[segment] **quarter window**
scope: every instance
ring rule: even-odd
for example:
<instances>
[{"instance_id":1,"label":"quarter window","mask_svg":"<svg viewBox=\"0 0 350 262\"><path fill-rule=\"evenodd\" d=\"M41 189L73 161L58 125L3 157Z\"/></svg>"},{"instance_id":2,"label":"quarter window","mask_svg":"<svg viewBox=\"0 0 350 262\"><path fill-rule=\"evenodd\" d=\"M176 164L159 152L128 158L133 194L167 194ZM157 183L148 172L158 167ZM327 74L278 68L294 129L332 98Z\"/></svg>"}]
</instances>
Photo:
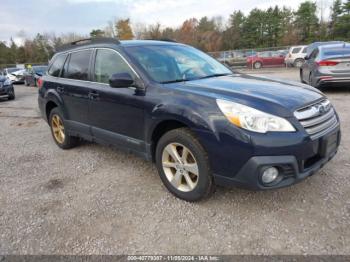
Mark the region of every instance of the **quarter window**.
<instances>
[{"instance_id":1,"label":"quarter window","mask_svg":"<svg viewBox=\"0 0 350 262\"><path fill-rule=\"evenodd\" d=\"M128 73L132 75L133 77L134 73L129 66L123 59L119 54L111 50L103 49L102 49L97 50L95 65L95 70L94 74L95 80L96 82L105 83L109 83L109 80L112 75L118 73Z\"/></svg>"},{"instance_id":2,"label":"quarter window","mask_svg":"<svg viewBox=\"0 0 350 262\"><path fill-rule=\"evenodd\" d=\"M66 59L67 55L65 54L60 54L62 55L58 55L53 62L48 72L48 74L55 77L59 77L61 70L62 67Z\"/></svg>"},{"instance_id":3,"label":"quarter window","mask_svg":"<svg viewBox=\"0 0 350 262\"><path fill-rule=\"evenodd\" d=\"M92 50L82 50L84 51L80 51L71 53L68 66L66 70L66 66L63 75L63 77L71 79L84 80L88 80L89 68L90 57L92 53Z\"/></svg>"}]
</instances>

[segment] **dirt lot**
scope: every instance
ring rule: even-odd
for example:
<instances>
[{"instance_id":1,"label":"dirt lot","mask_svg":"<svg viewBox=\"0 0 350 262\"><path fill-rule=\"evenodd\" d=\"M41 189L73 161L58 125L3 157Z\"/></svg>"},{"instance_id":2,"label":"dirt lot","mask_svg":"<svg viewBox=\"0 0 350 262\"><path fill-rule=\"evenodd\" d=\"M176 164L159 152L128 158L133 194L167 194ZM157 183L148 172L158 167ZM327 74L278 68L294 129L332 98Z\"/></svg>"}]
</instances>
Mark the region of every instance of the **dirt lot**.
<instances>
[{"instance_id":1,"label":"dirt lot","mask_svg":"<svg viewBox=\"0 0 350 262\"><path fill-rule=\"evenodd\" d=\"M234 188L230 189L218 188L212 198L204 202L192 204L176 199L164 188L153 165L137 157L117 150L94 144L87 143L68 151L61 150L54 144L47 124L38 116L36 88L15 86L17 97L15 101L0 101L0 254L195 254L350 254L350 89L325 91L341 116L343 139L338 154L322 171L299 184L289 188L265 192L252 192ZM272 69L253 72L298 80L297 70Z\"/></svg>"}]
</instances>

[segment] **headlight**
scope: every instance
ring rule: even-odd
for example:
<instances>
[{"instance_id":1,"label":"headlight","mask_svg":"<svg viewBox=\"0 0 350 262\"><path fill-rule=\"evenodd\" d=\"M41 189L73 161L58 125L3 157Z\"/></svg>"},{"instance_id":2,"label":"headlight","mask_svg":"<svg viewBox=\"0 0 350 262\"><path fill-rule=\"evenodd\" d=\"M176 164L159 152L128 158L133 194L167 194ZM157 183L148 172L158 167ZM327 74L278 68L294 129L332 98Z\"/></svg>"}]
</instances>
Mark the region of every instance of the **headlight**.
<instances>
[{"instance_id":1,"label":"headlight","mask_svg":"<svg viewBox=\"0 0 350 262\"><path fill-rule=\"evenodd\" d=\"M272 132L292 132L296 130L289 121L280 117L272 115L244 105L237 103L224 100L216 99L217 103L219 107L222 112L231 123L239 127L252 131L261 133Z\"/></svg>"},{"instance_id":2,"label":"headlight","mask_svg":"<svg viewBox=\"0 0 350 262\"><path fill-rule=\"evenodd\" d=\"M10 79L6 79L3 84L4 86L11 85L11 80Z\"/></svg>"}]
</instances>

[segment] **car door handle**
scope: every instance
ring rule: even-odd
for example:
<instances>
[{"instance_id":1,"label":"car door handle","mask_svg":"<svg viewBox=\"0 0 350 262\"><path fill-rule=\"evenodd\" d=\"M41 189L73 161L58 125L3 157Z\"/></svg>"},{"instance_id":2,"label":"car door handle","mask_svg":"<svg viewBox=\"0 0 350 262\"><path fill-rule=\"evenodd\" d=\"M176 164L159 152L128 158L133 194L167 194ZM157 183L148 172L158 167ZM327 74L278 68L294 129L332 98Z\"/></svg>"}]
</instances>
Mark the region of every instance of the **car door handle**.
<instances>
[{"instance_id":1,"label":"car door handle","mask_svg":"<svg viewBox=\"0 0 350 262\"><path fill-rule=\"evenodd\" d=\"M90 93L89 91L88 97L93 100L98 98L99 96L99 94L95 91L91 91Z\"/></svg>"},{"instance_id":2,"label":"car door handle","mask_svg":"<svg viewBox=\"0 0 350 262\"><path fill-rule=\"evenodd\" d=\"M57 92L59 93L63 93L64 91L64 87L59 86L58 88L57 86Z\"/></svg>"}]
</instances>

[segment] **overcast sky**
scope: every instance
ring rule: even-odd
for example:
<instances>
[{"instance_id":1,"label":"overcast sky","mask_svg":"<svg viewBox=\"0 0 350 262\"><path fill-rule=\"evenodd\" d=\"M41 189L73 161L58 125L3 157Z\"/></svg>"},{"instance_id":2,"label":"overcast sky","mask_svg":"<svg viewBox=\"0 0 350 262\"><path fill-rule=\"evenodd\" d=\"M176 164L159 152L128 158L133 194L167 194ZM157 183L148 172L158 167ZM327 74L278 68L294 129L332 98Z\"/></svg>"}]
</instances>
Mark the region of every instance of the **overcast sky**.
<instances>
[{"instance_id":1,"label":"overcast sky","mask_svg":"<svg viewBox=\"0 0 350 262\"><path fill-rule=\"evenodd\" d=\"M105 27L108 21L114 18L123 18L130 17L133 23L141 23L150 24L159 22L164 26L179 26L185 19L193 17L199 18L203 16L208 16L210 17L220 15L227 19L230 13L236 10L242 10L245 14L255 7L260 8L265 8L276 5L291 7L296 9L303 0L29 0L1 0L0 7L0 41L7 41L12 37L17 39L20 31L24 31L29 38L38 32L54 32L58 34L63 33L74 32L84 34L88 34L92 29ZM328 3L332 0L317 0Z\"/></svg>"}]
</instances>

